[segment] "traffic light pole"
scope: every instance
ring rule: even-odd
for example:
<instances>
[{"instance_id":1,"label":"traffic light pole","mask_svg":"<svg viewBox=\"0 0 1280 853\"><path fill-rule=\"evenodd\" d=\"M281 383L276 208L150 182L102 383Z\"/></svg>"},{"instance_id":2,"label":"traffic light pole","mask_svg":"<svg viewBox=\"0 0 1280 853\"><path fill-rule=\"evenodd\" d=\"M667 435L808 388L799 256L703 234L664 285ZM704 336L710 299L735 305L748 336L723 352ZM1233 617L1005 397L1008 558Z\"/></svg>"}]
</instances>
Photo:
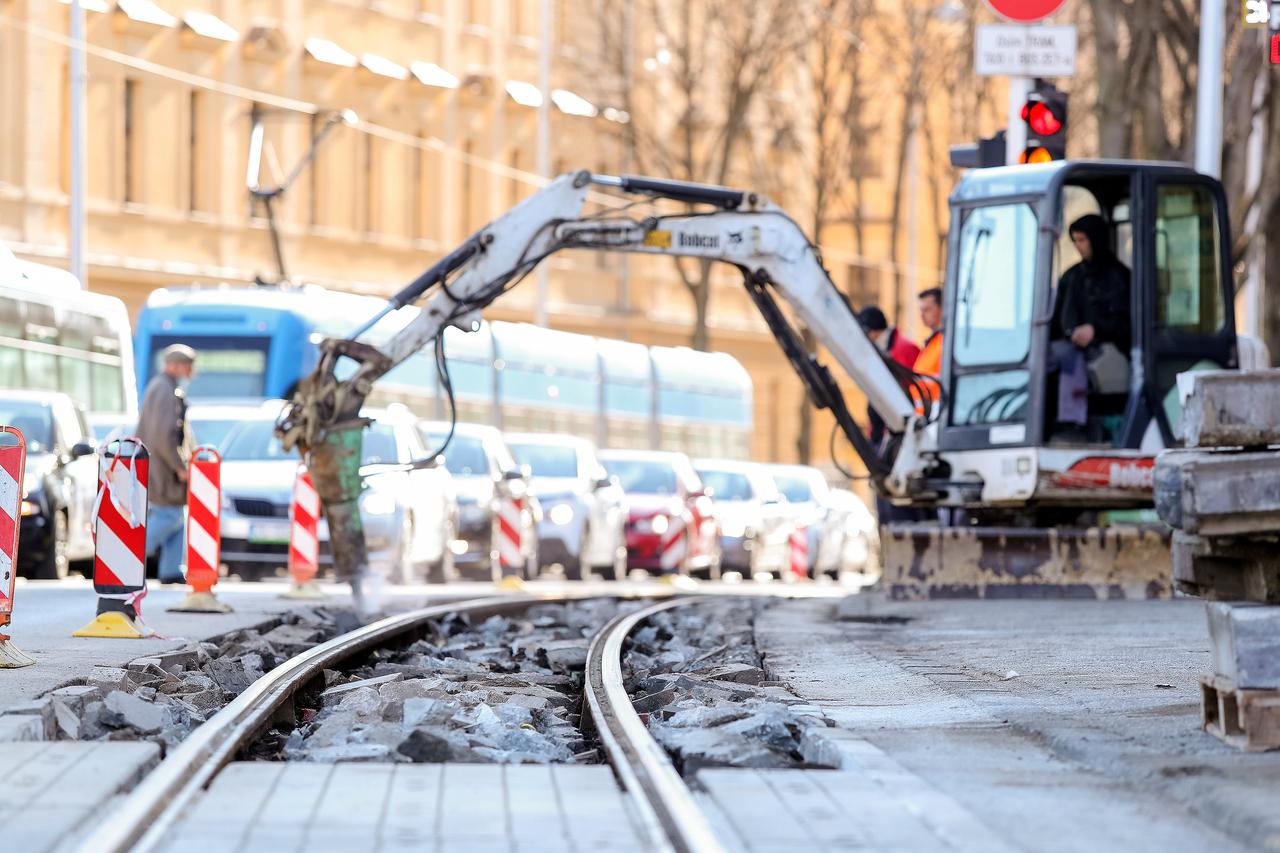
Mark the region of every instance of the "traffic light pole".
<instances>
[{"instance_id":1,"label":"traffic light pole","mask_svg":"<svg viewBox=\"0 0 1280 853\"><path fill-rule=\"evenodd\" d=\"M1032 79L1025 77L1009 77L1008 114L1006 136L1006 165L1017 165L1026 148L1027 142L1026 123L1022 120L1021 111L1032 89Z\"/></svg>"},{"instance_id":2,"label":"traffic light pole","mask_svg":"<svg viewBox=\"0 0 1280 853\"><path fill-rule=\"evenodd\" d=\"M1225 32L1225 0L1201 0L1201 23L1199 47L1195 150L1195 164L1197 171L1216 178L1221 176L1223 121L1223 71Z\"/></svg>"}]
</instances>

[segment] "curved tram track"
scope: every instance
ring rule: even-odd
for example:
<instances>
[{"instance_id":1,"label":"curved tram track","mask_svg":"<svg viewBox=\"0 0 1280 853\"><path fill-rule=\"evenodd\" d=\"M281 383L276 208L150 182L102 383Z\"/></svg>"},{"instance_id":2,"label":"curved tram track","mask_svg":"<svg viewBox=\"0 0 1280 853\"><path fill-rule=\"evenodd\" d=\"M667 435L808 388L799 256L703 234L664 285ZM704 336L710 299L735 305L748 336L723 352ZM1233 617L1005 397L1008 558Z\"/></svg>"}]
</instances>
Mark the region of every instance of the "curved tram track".
<instances>
[{"instance_id":1,"label":"curved tram track","mask_svg":"<svg viewBox=\"0 0 1280 853\"><path fill-rule=\"evenodd\" d=\"M220 772L275 722L295 720L295 699L323 682L323 674L382 646L408 643L423 636L432 621L463 613L473 620L517 614L534 605L565 603L612 596L582 594L515 598L486 598L452 602L390 616L330 640L288 660L251 685L175 749L129 795L108 820L83 841L79 849L96 853L141 853L161 849L183 817ZM621 658L625 638L654 613L712 598L707 596L638 595L618 598L662 598L649 606L617 616L594 635L590 642L584 680L583 727L590 721L646 839L646 849L686 851L716 851L722 848L687 786L663 750L648 734L623 685Z\"/></svg>"}]
</instances>

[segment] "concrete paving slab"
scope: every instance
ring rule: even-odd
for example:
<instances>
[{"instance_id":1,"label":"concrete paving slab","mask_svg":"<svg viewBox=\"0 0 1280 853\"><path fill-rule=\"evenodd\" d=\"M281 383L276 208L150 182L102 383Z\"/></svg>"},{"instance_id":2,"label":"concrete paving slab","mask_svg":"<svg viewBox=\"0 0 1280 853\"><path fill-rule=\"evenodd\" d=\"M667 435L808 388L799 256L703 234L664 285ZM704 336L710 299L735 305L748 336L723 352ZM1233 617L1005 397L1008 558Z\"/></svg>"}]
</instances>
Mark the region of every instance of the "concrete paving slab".
<instances>
[{"instance_id":1,"label":"concrete paving slab","mask_svg":"<svg viewBox=\"0 0 1280 853\"><path fill-rule=\"evenodd\" d=\"M165 852L215 850L227 853L269 853L367 850L500 851L643 851L646 846L625 807L610 769L605 766L414 765L381 763L326 764L241 762L229 764L176 827L163 848Z\"/></svg>"},{"instance_id":2,"label":"concrete paving slab","mask_svg":"<svg viewBox=\"0 0 1280 853\"><path fill-rule=\"evenodd\" d=\"M6 850L40 853L65 847L84 834L99 820L109 817L110 811L106 806L117 794L130 788L159 761L159 746L151 743L104 742L80 743L17 742L0 744L0 846Z\"/></svg>"},{"instance_id":3,"label":"concrete paving slab","mask_svg":"<svg viewBox=\"0 0 1280 853\"><path fill-rule=\"evenodd\" d=\"M763 613L755 627L769 677L785 680L798 694L818 704L839 727L828 735L841 743L826 744L858 776L881 774L881 789L898 791L919 782L916 810L931 814L950 808L952 825L976 834L971 820L1013 849L1239 850L1280 848L1280 754L1245 755L1226 747L1200 730L1198 677L1211 667L1202 601L962 601L895 604L895 612L911 619L902 625L837 621L831 604L789 601ZM869 799L849 806L867 808Z\"/></svg>"}]
</instances>

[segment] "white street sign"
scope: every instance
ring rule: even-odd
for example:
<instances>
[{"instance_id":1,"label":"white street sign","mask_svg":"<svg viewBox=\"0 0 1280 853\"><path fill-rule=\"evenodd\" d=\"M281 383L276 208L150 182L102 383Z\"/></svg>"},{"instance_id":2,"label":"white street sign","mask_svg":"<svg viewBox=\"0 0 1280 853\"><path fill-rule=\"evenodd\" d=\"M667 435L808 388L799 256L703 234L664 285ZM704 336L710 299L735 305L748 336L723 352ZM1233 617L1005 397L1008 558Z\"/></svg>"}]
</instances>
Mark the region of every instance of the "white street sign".
<instances>
[{"instance_id":1,"label":"white street sign","mask_svg":"<svg viewBox=\"0 0 1280 853\"><path fill-rule=\"evenodd\" d=\"M975 67L978 76L1068 77L1074 76L1076 69L1077 33L1075 26L1031 26L988 24L981 24L976 28Z\"/></svg>"}]
</instances>

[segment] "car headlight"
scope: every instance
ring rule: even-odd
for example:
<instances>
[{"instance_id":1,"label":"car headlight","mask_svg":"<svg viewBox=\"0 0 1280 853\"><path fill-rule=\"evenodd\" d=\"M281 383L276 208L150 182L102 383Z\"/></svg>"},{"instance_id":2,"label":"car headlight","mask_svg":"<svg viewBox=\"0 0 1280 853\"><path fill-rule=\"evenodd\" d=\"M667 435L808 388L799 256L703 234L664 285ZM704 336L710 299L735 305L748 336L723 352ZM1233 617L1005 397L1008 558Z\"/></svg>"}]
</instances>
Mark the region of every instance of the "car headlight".
<instances>
[{"instance_id":1,"label":"car headlight","mask_svg":"<svg viewBox=\"0 0 1280 853\"><path fill-rule=\"evenodd\" d=\"M665 533L669 527L669 520L667 516L659 514L654 516L650 522L650 527L654 533L660 535Z\"/></svg>"},{"instance_id":2,"label":"car headlight","mask_svg":"<svg viewBox=\"0 0 1280 853\"><path fill-rule=\"evenodd\" d=\"M24 498L32 492L37 491L41 488L41 477L38 472L28 471L24 473L23 490L23 496Z\"/></svg>"},{"instance_id":3,"label":"car headlight","mask_svg":"<svg viewBox=\"0 0 1280 853\"><path fill-rule=\"evenodd\" d=\"M746 525L744 521L740 519L727 519L722 523L721 528L722 535L733 538L743 537L746 533Z\"/></svg>"},{"instance_id":4,"label":"car headlight","mask_svg":"<svg viewBox=\"0 0 1280 853\"><path fill-rule=\"evenodd\" d=\"M34 502L27 500L23 500L21 503L21 517L27 517L37 515L40 513L40 506Z\"/></svg>"},{"instance_id":5,"label":"car headlight","mask_svg":"<svg viewBox=\"0 0 1280 853\"><path fill-rule=\"evenodd\" d=\"M393 515L397 510L397 502L390 494L377 492L369 492L362 501L362 508L365 513L376 516Z\"/></svg>"},{"instance_id":6,"label":"car headlight","mask_svg":"<svg viewBox=\"0 0 1280 853\"><path fill-rule=\"evenodd\" d=\"M564 526L568 525L573 521L574 515L574 508L568 503L560 503L553 506L549 511L547 516L551 523L558 526Z\"/></svg>"}]
</instances>

